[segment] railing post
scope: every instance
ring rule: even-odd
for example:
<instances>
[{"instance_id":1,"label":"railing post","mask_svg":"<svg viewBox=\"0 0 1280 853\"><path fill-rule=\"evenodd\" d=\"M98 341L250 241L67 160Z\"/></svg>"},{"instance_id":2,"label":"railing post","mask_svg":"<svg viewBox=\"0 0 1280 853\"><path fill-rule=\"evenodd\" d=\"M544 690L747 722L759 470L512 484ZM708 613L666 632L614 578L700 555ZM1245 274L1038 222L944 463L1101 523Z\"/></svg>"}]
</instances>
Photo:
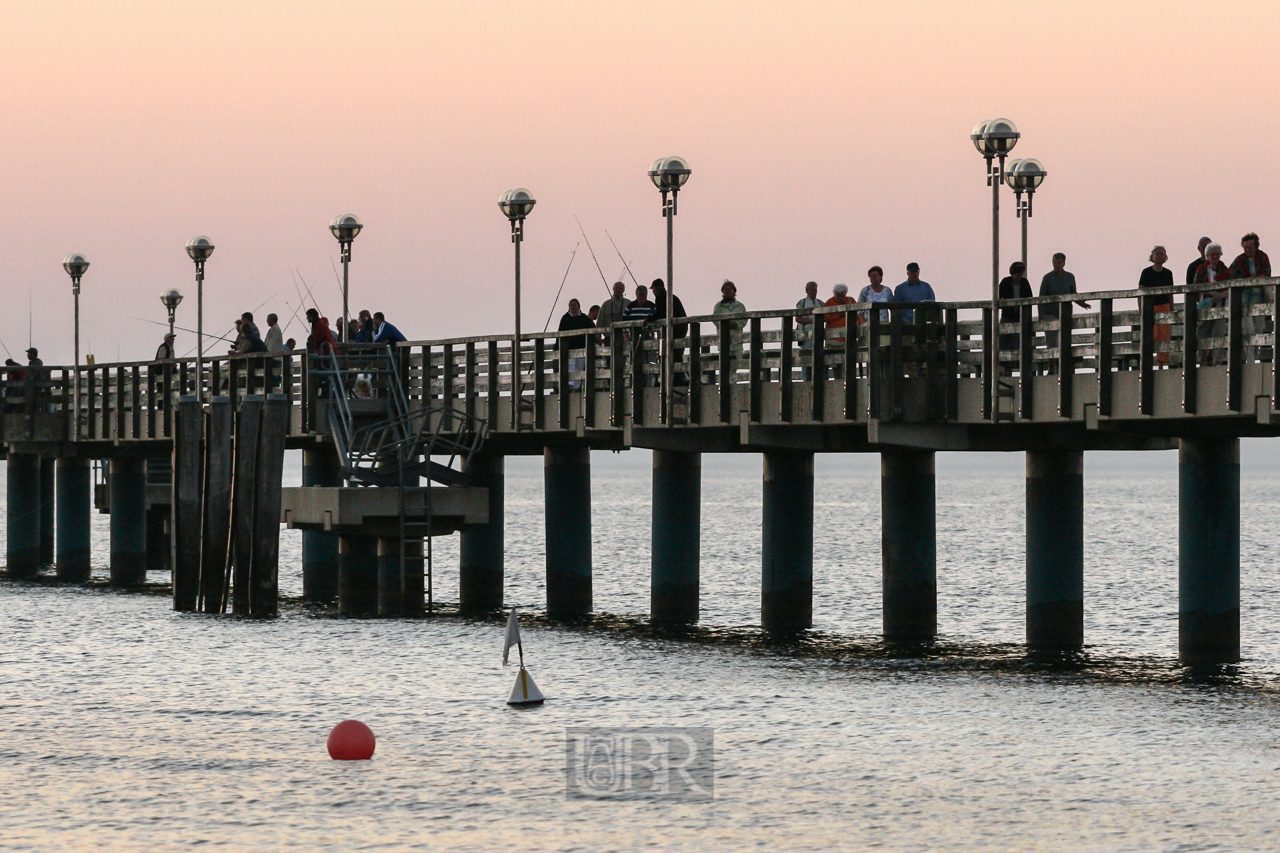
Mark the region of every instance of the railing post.
<instances>
[{"instance_id":1,"label":"railing post","mask_svg":"<svg viewBox=\"0 0 1280 853\"><path fill-rule=\"evenodd\" d=\"M644 390L647 384L647 379L645 371L646 357L644 346L645 339L642 327L635 327L629 331L634 335L634 339L629 341L628 347L631 360L631 377L632 419L634 424L642 424L646 421L644 396Z\"/></svg>"},{"instance_id":2,"label":"railing post","mask_svg":"<svg viewBox=\"0 0 1280 853\"><path fill-rule=\"evenodd\" d=\"M895 420L902 418L904 414L903 388L904 384L904 344L903 340L904 310L895 306L890 308L890 350L889 369L890 419Z\"/></svg>"},{"instance_id":3,"label":"railing post","mask_svg":"<svg viewBox=\"0 0 1280 853\"><path fill-rule=\"evenodd\" d=\"M491 426L496 429L500 423L500 360L498 344L497 340L490 340L487 345L486 368L487 377L486 384L487 412L486 419Z\"/></svg>"},{"instance_id":4,"label":"railing post","mask_svg":"<svg viewBox=\"0 0 1280 853\"><path fill-rule=\"evenodd\" d=\"M723 424L729 425L733 423L732 398L733 381L735 369L733 363L731 321L722 320L717 321L718 335L720 414L720 419Z\"/></svg>"},{"instance_id":5,"label":"railing post","mask_svg":"<svg viewBox=\"0 0 1280 853\"><path fill-rule=\"evenodd\" d=\"M610 344L610 376L609 380L612 426L621 427L625 419L626 410L625 353L625 337L622 330L612 326L609 330Z\"/></svg>"},{"instance_id":6,"label":"railing post","mask_svg":"<svg viewBox=\"0 0 1280 853\"><path fill-rule=\"evenodd\" d=\"M780 419L785 423L791 422L792 417L793 325L793 317L784 315L781 319L781 346L779 359L780 405Z\"/></svg>"},{"instance_id":7,"label":"railing post","mask_svg":"<svg viewBox=\"0 0 1280 853\"><path fill-rule=\"evenodd\" d=\"M1112 352L1113 304L1111 299L1101 299L1100 303L1097 336L1098 415L1108 417L1112 415Z\"/></svg>"},{"instance_id":8,"label":"railing post","mask_svg":"<svg viewBox=\"0 0 1280 853\"><path fill-rule=\"evenodd\" d=\"M812 400L811 419L817 422L825 421L825 401L826 371L824 355L825 347L825 315L813 314L810 326L812 337L810 352L812 357L809 372Z\"/></svg>"},{"instance_id":9,"label":"railing post","mask_svg":"<svg viewBox=\"0 0 1280 853\"><path fill-rule=\"evenodd\" d=\"M1139 385L1140 393L1139 405L1141 415L1149 416L1153 414L1154 396L1154 298L1150 296L1139 296L1140 315L1139 354Z\"/></svg>"},{"instance_id":10,"label":"railing post","mask_svg":"<svg viewBox=\"0 0 1280 853\"><path fill-rule=\"evenodd\" d=\"M1060 304L1058 340L1059 350L1057 365L1059 401L1059 417L1070 418L1072 413L1074 376L1075 364L1072 356L1073 302L1064 302Z\"/></svg>"},{"instance_id":11,"label":"railing post","mask_svg":"<svg viewBox=\"0 0 1280 853\"><path fill-rule=\"evenodd\" d=\"M994 325L992 313L993 309L985 306L982 310L983 315L982 336L983 349L982 354L981 371L983 379L983 420L995 421L998 414L998 408L995 397L997 380L994 374L998 367L998 361L992 354L992 347L999 345L992 341L991 331Z\"/></svg>"},{"instance_id":12,"label":"railing post","mask_svg":"<svg viewBox=\"0 0 1280 853\"><path fill-rule=\"evenodd\" d=\"M880 344L881 332L881 310L873 309L868 312L868 416L872 419L881 419L882 390L883 388L882 351ZM848 384L852 366L846 363L844 367L845 380ZM854 332L846 328L846 341Z\"/></svg>"},{"instance_id":13,"label":"railing post","mask_svg":"<svg viewBox=\"0 0 1280 853\"><path fill-rule=\"evenodd\" d=\"M558 430L568 430L573 428L570 418L571 388L569 384L569 376L570 352L567 338L562 337L556 339L557 354L557 376Z\"/></svg>"},{"instance_id":14,"label":"railing post","mask_svg":"<svg viewBox=\"0 0 1280 853\"><path fill-rule=\"evenodd\" d=\"M1228 290L1228 349L1227 353L1228 389L1227 406L1229 410L1239 412L1243 407L1243 378L1244 368L1243 317L1244 307L1243 302L1244 288L1231 286Z\"/></svg>"},{"instance_id":15,"label":"railing post","mask_svg":"<svg viewBox=\"0 0 1280 853\"><path fill-rule=\"evenodd\" d=\"M1020 383L1021 388L1020 415L1024 420L1032 420L1034 413L1034 386L1036 369L1034 362L1035 342L1033 318L1034 307L1030 305L1022 305L1019 310L1020 330L1018 334Z\"/></svg>"},{"instance_id":16,"label":"railing post","mask_svg":"<svg viewBox=\"0 0 1280 853\"><path fill-rule=\"evenodd\" d=\"M688 406L688 424L702 424L703 387L701 361L702 363L700 323L690 323L688 327L688 354L689 369Z\"/></svg>"},{"instance_id":17,"label":"railing post","mask_svg":"<svg viewBox=\"0 0 1280 853\"><path fill-rule=\"evenodd\" d=\"M945 327L944 358L945 418L949 420L959 420L958 408L959 369L958 346L958 309L949 306L945 311Z\"/></svg>"},{"instance_id":18,"label":"railing post","mask_svg":"<svg viewBox=\"0 0 1280 853\"><path fill-rule=\"evenodd\" d=\"M476 415L476 398L478 393L477 380L477 365L476 346L475 342L466 342L464 356L464 409L468 419L474 419Z\"/></svg>"},{"instance_id":19,"label":"railing post","mask_svg":"<svg viewBox=\"0 0 1280 853\"><path fill-rule=\"evenodd\" d=\"M857 382L859 374L857 326L855 316L849 312L843 312L846 322L843 343L843 380L845 415L848 420L857 420L860 415L857 392Z\"/></svg>"},{"instance_id":20,"label":"railing post","mask_svg":"<svg viewBox=\"0 0 1280 853\"><path fill-rule=\"evenodd\" d=\"M762 402L761 383L766 373L763 363L763 353L761 335L761 322L759 317L752 317L749 323L748 396L749 417L752 422L758 422L762 420Z\"/></svg>"},{"instance_id":21,"label":"railing post","mask_svg":"<svg viewBox=\"0 0 1280 853\"><path fill-rule=\"evenodd\" d=\"M596 360L597 356L596 347L597 339L595 334L586 334L584 338L584 376L582 382L582 415L585 428L594 428L596 412Z\"/></svg>"}]
</instances>

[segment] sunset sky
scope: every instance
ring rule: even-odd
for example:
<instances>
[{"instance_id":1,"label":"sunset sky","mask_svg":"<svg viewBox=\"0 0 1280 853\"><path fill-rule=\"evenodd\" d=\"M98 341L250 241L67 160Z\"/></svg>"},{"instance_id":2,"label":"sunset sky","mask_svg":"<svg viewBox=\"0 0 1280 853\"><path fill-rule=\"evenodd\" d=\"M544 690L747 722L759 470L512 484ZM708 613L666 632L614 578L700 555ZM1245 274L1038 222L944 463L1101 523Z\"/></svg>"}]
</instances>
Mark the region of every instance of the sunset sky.
<instances>
[{"instance_id":1,"label":"sunset sky","mask_svg":"<svg viewBox=\"0 0 1280 853\"><path fill-rule=\"evenodd\" d=\"M733 278L748 309L791 306L808 279L860 288L871 263L883 265L892 284L914 259L942 299L978 299L990 292L990 195L968 133L978 120L1007 115L1024 133L1014 155L1043 159L1048 171L1031 224L1031 273L1037 280L1053 251L1065 251L1083 289L1133 288L1153 242L1168 245L1174 267L1186 266L1202 233L1221 240L1232 257L1245 230L1260 231L1264 250L1280 245L1279 112L1272 55L1280 29L1276 2L804 2L262 2L77 2L8 0L1 54L6 231L0 254L6 306L0 313L0 337L16 357L27 344L29 291L35 342L48 364L71 361L72 296L60 259L79 250L91 260L82 295L84 348L105 360L151 357L162 334L158 295L174 285L187 294L177 322L195 327L195 288L185 240L204 233L217 245L206 279L206 328L221 331L244 309L288 315L299 305L290 270L300 270L330 318L341 314L328 221L337 213L356 212L367 223L353 250L352 307L384 311L411 339L510 332L512 324L510 231L495 202L507 188L527 186L538 199L525 242L524 328L541 329L583 224L609 280L622 269L607 228L643 282L663 273L664 233L658 194L645 174L651 159L677 153L693 166L676 223L676 290L691 313L709 313L722 278ZM583 244L561 300L601 301L605 286ZM1016 259L1018 232L1008 192L1004 193L1004 263ZM195 344L192 335L179 335L179 354Z\"/></svg>"}]
</instances>

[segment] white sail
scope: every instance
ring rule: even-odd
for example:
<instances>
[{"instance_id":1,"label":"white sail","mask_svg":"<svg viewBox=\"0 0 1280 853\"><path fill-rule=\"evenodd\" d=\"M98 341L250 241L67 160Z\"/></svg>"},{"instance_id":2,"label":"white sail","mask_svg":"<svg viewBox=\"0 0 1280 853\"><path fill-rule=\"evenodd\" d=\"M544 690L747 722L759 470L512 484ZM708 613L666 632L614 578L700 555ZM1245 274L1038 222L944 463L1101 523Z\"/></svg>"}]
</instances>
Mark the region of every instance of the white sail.
<instances>
[{"instance_id":1,"label":"white sail","mask_svg":"<svg viewBox=\"0 0 1280 853\"><path fill-rule=\"evenodd\" d=\"M514 646L518 647L521 643L517 613L516 609L512 607L506 627L503 652L502 662L504 666L508 664L509 654L510 649Z\"/></svg>"},{"instance_id":2,"label":"white sail","mask_svg":"<svg viewBox=\"0 0 1280 853\"><path fill-rule=\"evenodd\" d=\"M521 667L518 673L510 695L507 701L508 705L542 704L545 698L526 669Z\"/></svg>"}]
</instances>

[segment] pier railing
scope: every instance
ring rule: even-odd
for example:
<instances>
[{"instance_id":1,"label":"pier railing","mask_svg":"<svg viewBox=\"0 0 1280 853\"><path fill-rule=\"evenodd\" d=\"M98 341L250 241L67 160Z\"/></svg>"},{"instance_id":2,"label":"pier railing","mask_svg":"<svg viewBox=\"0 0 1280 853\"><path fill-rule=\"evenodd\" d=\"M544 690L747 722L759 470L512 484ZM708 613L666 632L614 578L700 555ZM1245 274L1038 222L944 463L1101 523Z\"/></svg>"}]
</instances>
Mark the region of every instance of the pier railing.
<instances>
[{"instance_id":1,"label":"pier railing","mask_svg":"<svg viewBox=\"0 0 1280 853\"><path fill-rule=\"evenodd\" d=\"M1112 291L1001 301L997 375L989 371L991 302L884 303L695 316L676 320L672 394L662 390L661 323L624 322L605 329L522 335L517 366L511 334L402 343L397 350L404 395L414 408L454 409L488 422L490 432L619 430L640 426L738 426L742 424L830 424L876 421L988 423L1159 417L1255 415L1268 421L1276 407L1277 278L1133 291ZM73 426L73 370L68 366L10 367L3 378L3 435L6 442L166 440L171 437L178 396L195 394L195 359L86 365L79 368L80 415ZM325 394L355 391L328 388L307 370L305 352L282 355L248 354L206 358L204 398L283 392L292 406L291 435L327 432ZM1059 317L1040 317L1047 306L1057 307ZM1075 301L1094 303L1083 311Z\"/></svg>"}]
</instances>

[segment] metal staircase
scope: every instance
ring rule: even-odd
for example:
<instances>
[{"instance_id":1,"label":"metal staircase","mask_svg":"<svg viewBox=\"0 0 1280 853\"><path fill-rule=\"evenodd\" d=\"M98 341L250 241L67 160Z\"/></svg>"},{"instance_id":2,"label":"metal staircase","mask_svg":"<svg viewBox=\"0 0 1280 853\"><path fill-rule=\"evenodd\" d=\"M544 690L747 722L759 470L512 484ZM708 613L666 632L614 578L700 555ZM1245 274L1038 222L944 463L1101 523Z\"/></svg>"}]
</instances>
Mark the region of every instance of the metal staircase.
<instances>
[{"instance_id":1,"label":"metal staircase","mask_svg":"<svg viewBox=\"0 0 1280 853\"><path fill-rule=\"evenodd\" d=\"M311 372L319 379L327 398L328 431L335 442L343 478L365 486L398 488L399 554L402 585L406 576L406 529L410 520L426 522L425 581L428 614L433 611L432 568L432 502L428 493L419 505L407 506L406 495L411 491L423 491L418 479L425 478L428 492L433 481L449 486L469 486L468 463L487 438L487 422L459 410L441 405L411 408L393 347L341 345L339 352L318 358ZM424 376L424 388L430 388L429 376Z\"/></svg>"}]
</instances>

